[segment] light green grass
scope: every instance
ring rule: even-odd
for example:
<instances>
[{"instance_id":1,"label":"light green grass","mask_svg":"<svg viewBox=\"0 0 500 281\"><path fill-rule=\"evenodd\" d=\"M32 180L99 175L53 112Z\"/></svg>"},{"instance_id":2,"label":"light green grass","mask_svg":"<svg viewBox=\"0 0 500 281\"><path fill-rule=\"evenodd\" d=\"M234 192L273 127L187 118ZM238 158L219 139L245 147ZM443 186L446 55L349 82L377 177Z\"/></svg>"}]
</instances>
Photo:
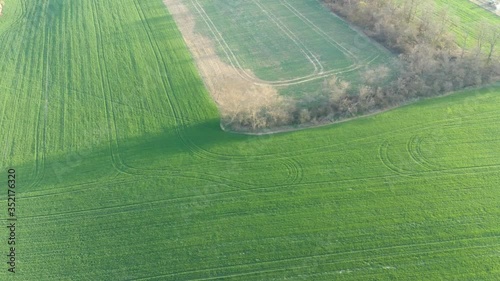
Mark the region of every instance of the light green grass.
<instances>
[{"instance_id":1,"label":"light green grass","mask_svg":"<svg viewBox=\"0 0 500 281\"><path fill-rule=\"evenodd\" d=\"M225 133L220 130L217 112L204 88L175 24L159 0L136 1L128 0L91 1L29 0L17 2L7 0L6 7L18 5L15 12L6 12L0 23L0 92L0 162L5 180L1 191L2 219L6 216L6 168L17 169L17 280L422 280L491 280L500 275L500 209L498 205L500 190L499 86L421 102L382 114L335 125L295 132L256 137ZM0 280L11 280L3 261ZM4 240L0 250L5 259L7 246ZM0 235L8 237L4 227Z\"/></svg>"}]
</instances>

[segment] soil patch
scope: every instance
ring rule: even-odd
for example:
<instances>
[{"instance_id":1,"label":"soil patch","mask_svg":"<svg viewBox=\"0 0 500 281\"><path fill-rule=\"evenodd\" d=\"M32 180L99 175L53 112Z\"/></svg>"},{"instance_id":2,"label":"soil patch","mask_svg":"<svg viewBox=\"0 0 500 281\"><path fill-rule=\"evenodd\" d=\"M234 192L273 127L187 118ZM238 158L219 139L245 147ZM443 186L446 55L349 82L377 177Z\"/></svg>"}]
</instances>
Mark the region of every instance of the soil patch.
<instances>
[{"instance_id":1,"label":"soil patch","mask_svg":"<svg viewBox=\"0 0 500 281\"><path fill-rule=\"evenodd\" d=\"M222 61L217 55L215 46L211 39L201 35L195 31L195 17L183 1L179 0L164 0L165 5L174 19L195 61L200 74L203 78L204 82L212 97L218 106L222 115L229 118L239 112L246 111L250 111L254 109L270 105L265 103L272 103L281 99L281 97L273 86L256 83L252 82L248 77L244 77L238 69ZM251 70L245 69L245 72L255 77Z\"/></svg>"}]
</instances>

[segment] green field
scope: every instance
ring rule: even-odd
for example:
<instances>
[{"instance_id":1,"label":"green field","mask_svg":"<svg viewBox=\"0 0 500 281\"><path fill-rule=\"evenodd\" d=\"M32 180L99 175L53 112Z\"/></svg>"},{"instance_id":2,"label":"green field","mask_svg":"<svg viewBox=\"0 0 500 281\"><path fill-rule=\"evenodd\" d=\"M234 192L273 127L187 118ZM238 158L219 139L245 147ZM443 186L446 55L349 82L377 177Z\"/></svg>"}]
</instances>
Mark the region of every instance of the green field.
<instances>
[{"instance_id":1,"label":"green field","mask_svg":"<svg viewBox=\"0 0 500 281\"><path fill-rule=\"evenodd\" d=\"M388 65L392 55L374 42L352 29L346 22L335 16L317 0L289 0L285 1L239 0L228 1L220 0L191 0L186 2L196 23L196 32L211 39L220 58L237 70L245 77L255 82L276 86L283 94L300 96L306 93L321 91L321 82L326 78L336 75L351 82L359 81L359 73L369 66Z\"/></svg>"},{"instance_id":2,"label":"green field","mask_svg":"<svg viewBox=\"0 0 500 281\"><path fill-rule=\"evenodd\" d=\"M7 225L7 169L16 168L16 277L7 271L7 229L2 227L0 280L493 280L500 275L500 113L500 85L420 102L385 113L325 127L274 135L248 136L221 132L218 113L198 74L181 35L161 0L16 0L7 0L0 21L0 163L4 180L0 185L0 216Z\"/></svg>"},{"instance_id":3,"label":"green field","mask_svg":"<svg viewBox=\"0 0 500 281\"><path fill-rule=\"evenodd\" d=\"M467 45L470 47L475 47L477 43L477 38L482 36L479 34L492 26L499 26L500 22L499 17L496 15L475 4L468 0L436 0L437 7L445 10L447 14L452 16L452 19L455 19L457 24L452 27L458 44L463 45L466 37L469 36L467 40ZM490 27L484 27L485 23L490 25ZM500 52L497 48L496 54L500 54Z\"/></svg>"}]
</instances>

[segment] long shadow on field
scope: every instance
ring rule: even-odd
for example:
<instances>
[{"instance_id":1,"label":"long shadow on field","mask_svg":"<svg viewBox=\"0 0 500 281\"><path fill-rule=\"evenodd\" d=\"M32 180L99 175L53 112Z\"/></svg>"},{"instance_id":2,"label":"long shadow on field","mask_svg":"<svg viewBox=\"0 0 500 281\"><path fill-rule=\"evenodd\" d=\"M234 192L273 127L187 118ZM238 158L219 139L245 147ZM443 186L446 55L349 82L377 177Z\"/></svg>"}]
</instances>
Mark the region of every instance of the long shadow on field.
<instances>
[{"instance_id":1,"label":"long shadow on field","mask_svg":"<svg viewBox=\"0 0 500 281\"><path fill-rule=\"evenodd\" d=\"M138 137L118 139L116 143L105 139L97 143L94 147L72 151L48 151L45 156L45 161L38 161L38 174L29 175L35 168L37 162L11 163L9 167L4 167L4 171L10 168L14 168L19 176L18 183L18 192L35 192L54 188L59 189L99 181L104 183L121 174L141 175L143 171L148 171L147 176L165 176L172 170L194 169L193 171L203 171L205 166L218 165L227 172L237 168L227 154L211 154L211 149L215 147L221 147L232 155L240 156L240 160L260 149L258 145L248 145L255 141L259 143L261 137L239 135L224 133L219 126L219 120L210 120L205 122L195 124L179 130L170 129L158 134L143 135ZM203 154L208 153L210 158Z\"/></svg>"}]
</instances>

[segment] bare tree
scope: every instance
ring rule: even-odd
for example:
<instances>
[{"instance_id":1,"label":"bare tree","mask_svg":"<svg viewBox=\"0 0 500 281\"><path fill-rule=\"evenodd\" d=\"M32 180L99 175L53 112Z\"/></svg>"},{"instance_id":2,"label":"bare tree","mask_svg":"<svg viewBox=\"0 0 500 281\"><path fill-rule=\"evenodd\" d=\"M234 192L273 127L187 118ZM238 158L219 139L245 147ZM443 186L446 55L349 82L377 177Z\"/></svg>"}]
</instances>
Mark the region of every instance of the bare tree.
<instances>
[{"instance_id":1,"label":"bare tree","mask_svg":"<svg viewBox=\"0 0 500 281\"><path fill-rule=\"evenodd\" d=\"M486 36L486 41L488 42L490 46L488 55L487 60L489 62L491 61L493 53L494 53L495 47L498 42L500 38L500 26L496 25L489 25Z\"/></svg>"}]
</instances>

